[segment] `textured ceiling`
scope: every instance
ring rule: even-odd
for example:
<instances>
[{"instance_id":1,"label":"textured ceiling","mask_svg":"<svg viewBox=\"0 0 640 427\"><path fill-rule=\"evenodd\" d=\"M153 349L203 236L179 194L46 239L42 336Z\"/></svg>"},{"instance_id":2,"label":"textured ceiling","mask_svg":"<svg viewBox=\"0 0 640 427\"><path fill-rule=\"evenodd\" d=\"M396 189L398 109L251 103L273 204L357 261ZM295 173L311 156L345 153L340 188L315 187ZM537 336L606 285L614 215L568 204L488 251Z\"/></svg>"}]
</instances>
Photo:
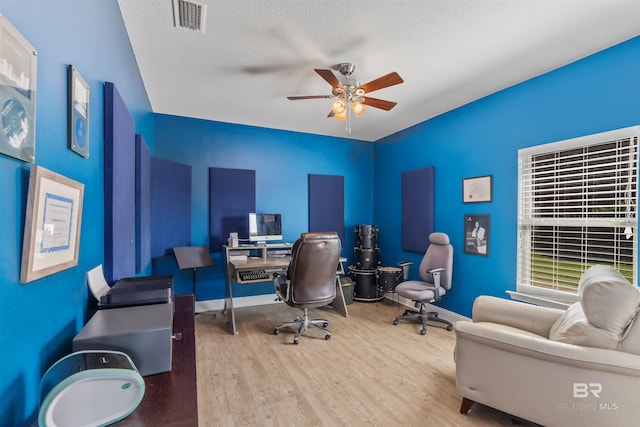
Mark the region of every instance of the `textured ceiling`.
<instances>
[{"instance_id":1,"label":"textured ceiling","mask_svg":"<svg viewBox=\"0 0 640 427\"><path fill-rule=\"evenodd\" d=\"M640 0L278 0L197 0L205 9L204 33L174 27L172 0L118 0L120 8L153 112L323 135L374 141L495 92L572 62L640 34ZM351 62L357 65L353 77L364 83L395 70L401 75L405 83L371 93L373 97L398 102L390 112L368 107L361 117L353 120L351 133L346 133L344 122L326 117L330 110L331 99L289 101L286 96L330 94L331 88L313 69L330 67L342 62Z\"/></svg>"}]
</instances>

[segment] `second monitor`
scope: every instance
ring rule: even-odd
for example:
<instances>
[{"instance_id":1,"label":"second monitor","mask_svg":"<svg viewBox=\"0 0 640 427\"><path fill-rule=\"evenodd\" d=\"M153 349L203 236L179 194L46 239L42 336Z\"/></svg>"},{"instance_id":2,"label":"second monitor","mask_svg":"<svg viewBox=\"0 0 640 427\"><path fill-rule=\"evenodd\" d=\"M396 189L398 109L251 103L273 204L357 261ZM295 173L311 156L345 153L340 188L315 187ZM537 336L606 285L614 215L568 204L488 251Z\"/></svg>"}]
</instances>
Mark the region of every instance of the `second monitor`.
<instances>
[{"instance_id":1,"label":"second monitor","mask_svg":"<svg viewBox=\"0 0 640 427\"><path fill-rule=\"evenodd\" d=\"M271 214L249 213L249 240L253 242L264 243L268 241L277 241L283 239L282 231L281 214Z\"/></svg>"}]
</instances>

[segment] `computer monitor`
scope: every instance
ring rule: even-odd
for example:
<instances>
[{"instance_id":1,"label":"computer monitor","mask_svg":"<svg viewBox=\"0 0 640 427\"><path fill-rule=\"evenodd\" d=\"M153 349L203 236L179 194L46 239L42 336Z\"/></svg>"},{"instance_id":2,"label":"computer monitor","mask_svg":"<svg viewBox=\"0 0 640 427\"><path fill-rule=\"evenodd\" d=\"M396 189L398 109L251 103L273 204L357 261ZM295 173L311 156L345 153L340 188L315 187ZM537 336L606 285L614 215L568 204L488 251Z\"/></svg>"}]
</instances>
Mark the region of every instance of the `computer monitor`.
<instances>
[{"instance_id":1,"label":"computer monitor","mask_svg":"<svg viewBox=\"0 0 640 427\"><path fill-rule=\"evenodd\" d=\"M253 242L264 243L268 241L275 241L283 239L282 231L281 216L280 214L271 214L249 213L249 240Z\"/></svg>"}]
</instances>

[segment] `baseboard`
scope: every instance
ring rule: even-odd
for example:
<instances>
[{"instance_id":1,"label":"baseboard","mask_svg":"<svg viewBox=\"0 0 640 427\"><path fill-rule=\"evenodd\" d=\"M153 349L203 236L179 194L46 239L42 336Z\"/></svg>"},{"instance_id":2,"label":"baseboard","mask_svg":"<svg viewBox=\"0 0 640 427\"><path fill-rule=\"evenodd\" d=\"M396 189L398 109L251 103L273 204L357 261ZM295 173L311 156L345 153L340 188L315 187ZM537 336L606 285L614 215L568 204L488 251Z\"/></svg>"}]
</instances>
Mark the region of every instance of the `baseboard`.
<instances>
[{"instance_id":1,"label":"baseboard","mask_svg":"<svg viewBox=\"0 0 640 427\"><path fill-rule=\"evenodd\" d=\"M233 298L233 304L234 308L238 308L281 303L276 300L276 293L272 294L267 294ZM222 311L225 307L225 299L217 299L213 300L196 301L195 306L195 312L200 313L210 311Z\"/></svg>"},{"instance_id":2,"label":"baseboard","mask_svg":"<svg viewBox=\"0 0 640 427\"><path fill-rule=\"evenodd\" d=\"M433 311L438 313L438 316L453 323L457 321L470 321L471 319L467 317L432 304L426 304L428 311ZM409 308L416 308L412 300L394 294L390 295L388 294L384 297L396 303L400 302L399 303Z\"/></svg>"},{"instance_id":3,"label":"baseboard","mask_svg":"<svg viewBox=\"0 0 640 427\"><path fill-rule=\"evenodd\" d=\"M276 293L233 298L234 308L239 308L280 303L282 302L276 301ZM225 304L224 298L214 300L196 301L195 306L195 312L200 313L210 311L220 311L224 310ZM437 312L440 317L451 322L463 320L472 320L467 317L432 304L427 304L428 310ZM414 303L410 300L393 294L385 297L395 303L399 303L410 308L414 308Z\"/></svg>"}]
</instances>

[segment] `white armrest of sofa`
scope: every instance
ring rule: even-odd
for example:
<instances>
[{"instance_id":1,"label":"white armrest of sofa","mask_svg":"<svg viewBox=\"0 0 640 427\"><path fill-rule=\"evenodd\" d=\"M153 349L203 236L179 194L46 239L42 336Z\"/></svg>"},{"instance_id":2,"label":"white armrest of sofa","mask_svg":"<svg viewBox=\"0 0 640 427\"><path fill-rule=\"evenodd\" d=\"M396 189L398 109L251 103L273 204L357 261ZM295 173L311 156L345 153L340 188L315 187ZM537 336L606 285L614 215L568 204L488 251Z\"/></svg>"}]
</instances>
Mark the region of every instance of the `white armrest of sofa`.
<instances>
[{"instance_id":1,"label":"white armrest of sofa","mask_svg":"<svg viewBox=\"0 0 640 427\"><path fill-rule=\"evenodd\" d=\"M521 330L502 325L489 322L477 323L473 322L461 321L455 323L456 334L461 338L491 347L534 359L595 371L606 372L636 377L640 377L640 356L618 351L588 347L552 341L545 337L526 334Z\"/></svg>"},{"instance_id":2,"label":"white armrest of sofa","mask_svg":"<svg viewBox=\"0 0 640 427\"><path fill-rule=\"evenodd\" d=\"M480 296L475 301L472 312L473 322L458 321L455 326L456 333L469 340L530 357L593 370L612 372L640 377L640 356L623 352L576 345L548 340L549 330L565 311L562 310L537 306L519 302L487 296Z\"/></svg>"},{"instance_id":3,"label":"white armrest of sofa","mask_svg":"<svg viewBox=\"0 0 640 427\"><path fill-rule=\"evenodd\" d=\"M488 296L479 296L474 303L472 311L472 317L474 322L490 322L513 327L537 334L545 337L549 337L549 331L553 325L563 314L565 310L544 307Z\"/></svg>"}]
</instances>

